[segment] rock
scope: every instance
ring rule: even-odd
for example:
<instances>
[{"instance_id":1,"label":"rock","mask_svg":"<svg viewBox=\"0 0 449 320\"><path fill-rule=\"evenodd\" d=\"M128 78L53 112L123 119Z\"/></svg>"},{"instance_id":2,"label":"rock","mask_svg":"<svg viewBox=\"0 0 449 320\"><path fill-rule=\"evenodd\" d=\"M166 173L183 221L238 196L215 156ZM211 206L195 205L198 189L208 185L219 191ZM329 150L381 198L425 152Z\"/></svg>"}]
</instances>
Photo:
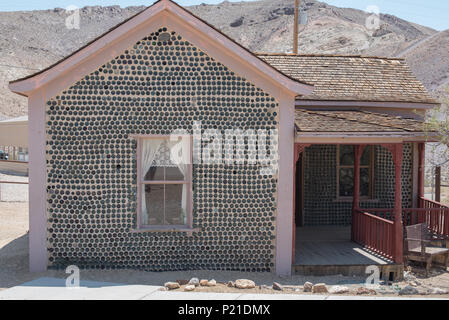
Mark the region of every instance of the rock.
<instances>
[{"instance_id":1,"label":"rock","mask_svg":"<svg viewBox=\"0 0 449 320\"><path fill-rule=\"evenodd\" d=\"M335 294L339 294L348 293L349 292L349 288L345 286L335 285L337 286L332 286L329 291L331 293Z\"/></svg>"},{"instance_id":2,"label":"rock","mask_svg":"<svg viewBox=\"0 0 449 320\"><path fill-rule=\"evenodd\" d=\"M199 286L200 284L199 279L197 278L191 278L189 282L187 283L190 285Z\"/></svg>"},{"instance_id":3,"label":"rock","mask_svg":"<svg viewBox=\"0 0 449 320\"><path fill-rule=\"evenodd\" d=\"M201 286L207 286L208 284L208 280L206 279L202 279L202 281L201 279L199 283L200 285Z\"/></svg>"},{"instance_id":4,"label":"rock","mask_svg":"<svg viewBox=\"0 0 449 320\"><path fill-rule=\"evenodd\" d=\"M207 286L210 287L216 286L217 284L216 280L212 279L213 280L208 281Z\"/></svg>"},{"instance_id":5,"label":"rock","mask_svg":"<svg viewBox=\"0 0 449 320\"><path fill-rule=\"evenodd\" d=\"M411 284L409 285L416 287L420 285L421 284L417 281L412 281L408 283Z\"/></svg>"},{"instance_id":6,"label":"rock","mask_svg":"<svg viewBox=\"0 0 449 320\"><path fill-rule=\"evenodd\" d=\"M272 288L274 289L272 290L282 291L283 289L282 285L278 284L280 283L274 282L273 283Z\"/></svg>"},{"instance_id":7,"label":"rock","mask_svg":"<svg viewBox=\"0 0 449 320\"><path fill-rule=\"evenodd\" d=\"M405 281L415 281L416 279L416 277L409 271L404 271L403 276Z\"/></svg>"},{"instance_id":8,"label":"rock","mask_svg":"<svg viewBox=\"0 0 449 320\"><path fill-rule=\"evenodd\" d=\"M184 289L184 291L194 291L195 289L195 285L187 285Z\"/></svg>"},{"instance_id":9,"label":"rock","mask_svg":"<svg viewBox=\"0 0 449 320\"><path fill-rule=\"evenodd\" d=\"M170 290L176 289L180 288L180 284L177 282L167 282L164 284L164 288L165 287Z\"/></svg>"},{"instance_id":10,"label":"rock","mask_svg":"<svg viewBox=\"0 0 449 320\"><path fill-rule=\"evenodd\" d=\"M251 289L256 287L254 286L256 286L254 281L246 279L239 279L235 281L235 287L236 287L240 289Z\"/></svg>"},{"instance_id":11,"label":"rock","mask_svg":"<svg viewBox=\"0 0 449 320\"><path fill-rule=\"evenodd\" d=\"M370 289L365 287L359 287L356 292L357 295L376 295L377 293L374 289Z\"/></svg>"},{"instance_id":12,"label":"rock","mask_svg":"<svg viewBox=\"0 0 449 320\"><path fill-rule=\"evenodd\" d=\"M413 286L407 285L398 292L399 295L415 295L419 294L419 290Z\"/></svg>"},{"instance_id":13,"label":"rock","mask_svg":"<svg viewBox=\"0 0 449 320\"><path fill-rule=\"evenodd\" d=\"M157 290L159 291L168 291L168 288L164 287L162 287Z\"/></svg>"},{"instance_id":14,"label":"rock","mask_svg":"<svg viewBox=\"0 0 449 320\"><path fill-rule=\"evenodd\" d=\"M190 282L187 280L176 280L177 284L178 282L182 287L182 285L186 285Z\"/></svg>"},{"instance_id":15,"label":"rock","mask_svg":"<svg viewBox=\"0 0 449 320\"><path fill-rule=\"evenodd\" d=\"M313 283L309 282L305 282L303 287L303 291L306 292L310 292L312 291Z\"/></svg>"},{"instance_id":16,"label":"rock","mask_svg":"<svg viewBox=\"0 0 449 320\"><path fill-rule=\"evenodd\" d=\"M428 294L437 295L448 294L449 292L447 289L437 288L439 287L435 287L433 288L429 288L427 291Z\"/></svg>"},{"instance_id":17,"label":"rock","mask_svg":"<svg viewBox=\"0 0 449 320\"><path fill-rule=\"evenodd\" d=\"M328 290L325 284L323 283L319 283L312 286L312 293L328 293Z\"/></svg>"},{"instance_id":18,"label":"rock","mask_svg":"<svg viewBox=\"0 0 449 320\"><path fill-rule=\"evenodd\" d=\"M234 287L235 285L233 281L229 281L227 284L227 287Z\"/></svg>"}]
</instances>

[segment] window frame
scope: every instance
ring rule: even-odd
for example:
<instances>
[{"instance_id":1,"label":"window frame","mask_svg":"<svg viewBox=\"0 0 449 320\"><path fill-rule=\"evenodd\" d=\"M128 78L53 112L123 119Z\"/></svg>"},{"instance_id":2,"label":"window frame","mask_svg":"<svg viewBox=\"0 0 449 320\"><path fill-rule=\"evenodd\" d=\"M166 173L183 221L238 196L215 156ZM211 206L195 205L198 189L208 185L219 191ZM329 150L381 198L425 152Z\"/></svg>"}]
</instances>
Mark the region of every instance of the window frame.
<instances>
[{"instance_id":1,"label":"window frame","mask_svg":"<svg viewBox=\"0 0 449 320\"><path fill-rule=\"evenodd\" d=\"M360 162L360 169L369 169L369 179L370 177L369 186L369 194L364 196L360 195L359 200L370 200L374 199L373 197L374 181L374 155L375 149L373 145L366 145L365 148L371 148L370 157L370 165L362 165ZM336 192L337 200L347 201L349 200L353 200L353 196L340 196L340 169L345 168L350 168L354 169L355 164L351 165L340 165L340 147L344 144L337 144L336 161L336 171L337 181L336 186L337 184ZM354 157L356 153L353 153ZM362 151L361 158L363 154ZM355 162L355 157L354 161ZM353 146L354 149L354 145Z\"/></svg>"},{"instance_id":2,"label":"window frame","mask_svg":"<svg viewBox=\"0 0 449 320\"><path fill-rule=\"evenodd\" d=\"M132 135L137 141L136 159L137 163L137 223L135 232L147 231L151 232L152 231L156 232L161 231L193 231L193 216L192 218L193 205L193 136L189 134L188 135L182 134L177 134L175 135L179 140L179 137L183 138L187 137L189 141L190 154L189 155L190 162L188 166L187 176L184 181L166 180L159 180L149 181L144 179L142 175L142 145L144 140L151 139L163 139L170 140L170 135ZM186 224L180 225L146 225L142 223L142 195L144 186L148 184L165 185L188 185L187 192L187 201ZM164 211L165 209L165 193L164 191Z\"/></svg>"}]
</instances>

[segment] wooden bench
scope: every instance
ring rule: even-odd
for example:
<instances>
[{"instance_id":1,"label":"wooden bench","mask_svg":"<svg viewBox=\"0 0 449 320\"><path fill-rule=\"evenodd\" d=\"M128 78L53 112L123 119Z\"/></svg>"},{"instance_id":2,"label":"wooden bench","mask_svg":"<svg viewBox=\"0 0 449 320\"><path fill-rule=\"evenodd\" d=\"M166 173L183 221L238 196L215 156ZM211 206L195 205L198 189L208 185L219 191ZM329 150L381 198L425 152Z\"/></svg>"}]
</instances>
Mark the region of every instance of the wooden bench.
<instances>
[{"instance_id":1,"label":"wooden bench","mask_svg":"<svg viewBox=\"0 0 449 320\"><path fill-rule=\"evenodd\" d=\"M435 256L445 256L445 261L444 266L445 270L449 264L449 248L433 247L428 246L431 242L432 236L427 227L427 223L422 223L405 227L404 252L404 261L406 265L410 261L417 261L426 263L426 277L427 277L431 267L432 263L432 258Z\"/></svg>"}]
</instances>

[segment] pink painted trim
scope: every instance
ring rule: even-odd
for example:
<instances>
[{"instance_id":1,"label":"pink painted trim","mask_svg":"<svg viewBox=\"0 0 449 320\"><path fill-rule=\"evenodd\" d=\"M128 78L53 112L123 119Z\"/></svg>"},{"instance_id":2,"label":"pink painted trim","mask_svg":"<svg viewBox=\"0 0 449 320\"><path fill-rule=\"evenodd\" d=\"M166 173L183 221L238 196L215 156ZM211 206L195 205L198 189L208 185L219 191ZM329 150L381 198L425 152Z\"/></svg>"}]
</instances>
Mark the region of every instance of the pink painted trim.
<instances>
[{"instance_id":1,"label":"pink painted trim","mask_svg":"<svg viewBox=\"0 0 449 320\"><path fill-rule=\"evenodd\" d=\"M402 173L403 151L403 143L399 144L382 144L382 147L386 148L391 152L394 165L395 169L395 175L394 216L394 261L397 263L403 263L403 233L402 210Z\"/></svg>"},{"instance_id":2,"label":"pink painted trim","mask_svg":"<svg viewBox=\"0 0 449 320\"><path fill-rule=\"evenodd\" d=\"M423 197L424 197L424 191L425 171L425 143L419 143L418 146L418 198Z\"/></svg>"},{"instance_id":3,"label":"pink painted trim","mask_svg":"<svg viewBox=\"0 0 449 320\"><path fill-rule=\"evenodd\" d=\"M123 41L129 46L136 41L129 35L139 29L153 22L160 26L174 20L179 20L194 28L196 33L206 35L209 43L204 43L203 47L211 44L218 45L225 52L240 62L244 70L250 68L255 69L266 77L276 82L279 86L299 95L307 95L313 91L313 86L299 82L289 78L262 60L258 58L200 20L170 1L163 0L155 4L94 42L51 68L30 78L10 83L9 88L14 92L28 96L31 92L44 86L57 79L68 71L83 75L72 78L72 82L76 81L111 59L109 54L104 54L104 51L110 51L111 46ZM95 56L102 61L93 67L86 68L82 65ZM114 51L115 56L122 51ZM65 87L59 87L60 91ZM147 33L149 28L145 28ZM243 70L235 70L240 72Z\"/></svg>"},{"instance_id":4,"label":"pink painted trim","mask_svg":"<svg viewBox=\"0 0 449 320\"><path fill-rule=\"evenodd\" d=\"M29 145L29 267L31 272L41 272L46 270L48 261L47 250L47 211L46 205L47 198L46 189L47 182L46 163L46 133L45 124L46 122L45 103L43 98L44 92L39 91L29 97L29 109L28 113L29 119L29 129L28 133Z\"/></svg>"},{"instance_id":5,"label":"pink painted trim","mask_svg":"<svg viewBox=\"0 0 449 320\"><path fill-rule=\"evenodd\" d=\"M248 63L253 67L275 80L285 88L294 93L302 95L307 95L313 93L313 85L306 84L290 79L272 66L255 56L247 50L243 49L242 47L231 41L221 33L201 21L186 11L175 5L176 6L170 7L170 12L187 22L198 30L205 34L212 40L214 40L231 51L235 54L235 58L239 58L244 63Z\"/></svg>"},{"instance_id":6,"label":"pink painted trim","mask_svg":"<svg viewBox=\"0 0 449 320\"><path fill-rule=\"evenodd\" d=\"M279 118L279 142L278 146L279 160L279 166L277 192L277 206L276 229L276 262L275 266L277 275L291 275L292 267L293 233L293 214L294 210L293 206L294 200L293 190L294 188L292 176L294 172L294 135L295 131L294 118L294 96L284 93L279 100L279 107L280 111Z\"/></svg>"}]
</instances>

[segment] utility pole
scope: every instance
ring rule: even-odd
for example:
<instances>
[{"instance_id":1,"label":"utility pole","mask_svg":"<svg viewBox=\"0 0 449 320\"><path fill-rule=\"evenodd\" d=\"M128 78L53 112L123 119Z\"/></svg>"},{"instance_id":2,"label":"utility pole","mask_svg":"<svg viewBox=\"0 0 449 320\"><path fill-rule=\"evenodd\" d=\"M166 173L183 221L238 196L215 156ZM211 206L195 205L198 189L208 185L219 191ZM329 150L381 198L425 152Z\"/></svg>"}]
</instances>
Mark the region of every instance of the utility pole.
<instances>
[{"instance_id":1,"label":"utility pole","mask_svg":"<svg viewBox=\"0 0 449 320\"><path fill-rule=\"evenodd\" d=\"M299 18L299 14L300 0L295 0L294 15L294 20L293 39L293 52L294 54L298 54L298 30Z\"/></svg>"}]
</instances>

